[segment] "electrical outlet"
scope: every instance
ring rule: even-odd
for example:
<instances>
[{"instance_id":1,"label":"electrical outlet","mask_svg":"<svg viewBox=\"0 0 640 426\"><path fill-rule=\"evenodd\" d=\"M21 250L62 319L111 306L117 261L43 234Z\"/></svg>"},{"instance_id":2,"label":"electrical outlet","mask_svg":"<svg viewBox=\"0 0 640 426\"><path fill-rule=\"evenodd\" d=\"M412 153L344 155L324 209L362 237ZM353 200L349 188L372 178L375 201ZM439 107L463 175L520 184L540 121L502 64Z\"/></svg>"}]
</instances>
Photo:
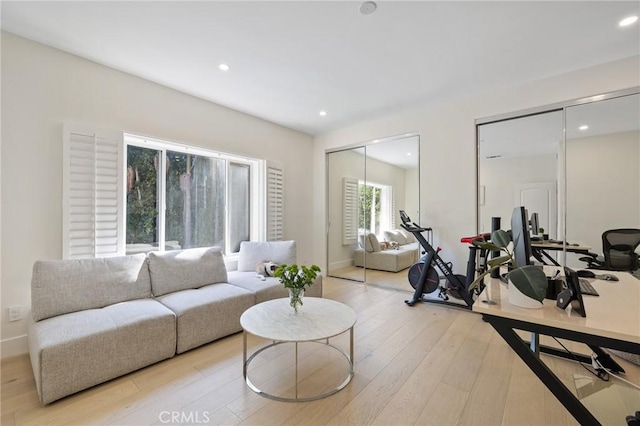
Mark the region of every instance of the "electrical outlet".
<instances>
[{"instance_id":1,"label":"electrical outlet","mask_svg":"<svg viewBox=\"0 0 640 426\"><path fill-rule=\"evenodd\" d=\"M13 306L8 308L9 312L9 321L17 321L21 319L21 306Z\"/></svg>"}]
</instances>

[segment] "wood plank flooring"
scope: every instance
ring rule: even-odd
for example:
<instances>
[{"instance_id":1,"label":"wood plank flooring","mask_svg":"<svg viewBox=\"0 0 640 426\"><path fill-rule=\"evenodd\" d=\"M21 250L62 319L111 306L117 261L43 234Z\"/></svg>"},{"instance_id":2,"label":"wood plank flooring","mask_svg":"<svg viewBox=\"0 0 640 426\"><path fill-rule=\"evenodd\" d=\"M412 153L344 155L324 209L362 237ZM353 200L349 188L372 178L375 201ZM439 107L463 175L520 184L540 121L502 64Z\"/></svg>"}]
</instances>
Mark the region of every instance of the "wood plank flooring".
<instances>
[{"instance_id":1,"label":"wood plank flooring","mask_svg":"<svg viewBox=\"0 0 640 426\"><path fill-rule=\"evenodd\" d=\"M324 296L348 304L358 313L355 329L355 377L345 389L329 397L314 402L286 403L266 399L248 389L242 378L242 334L236 334L45 406L39 405L28 355L3 360L1 366L1 405L0 422L3 426L22 425L151 425L174 424L261 425L571 425L576 422L479 315L460 309L431 304L408 307L403 303L407 293L327 277L324 282ZM255 358L250 373L267 385L290 387L291 357L279 348ZM325 361L315 362L316 350L301 351L301 388L325 385L337 377L327 371L341 359L319 355ZM545 356L545 361L571 389L575 389L574 374L589 375L579 364ZM620 360L627 373L625 377L635 383L640 382L640 367ZM332 341L342 347L348 347L348 335L343 335ZM250 337L249 342L254 350L265 342ZM629 413L620 413L621 426Z\"/></svg>"}]
</instances>

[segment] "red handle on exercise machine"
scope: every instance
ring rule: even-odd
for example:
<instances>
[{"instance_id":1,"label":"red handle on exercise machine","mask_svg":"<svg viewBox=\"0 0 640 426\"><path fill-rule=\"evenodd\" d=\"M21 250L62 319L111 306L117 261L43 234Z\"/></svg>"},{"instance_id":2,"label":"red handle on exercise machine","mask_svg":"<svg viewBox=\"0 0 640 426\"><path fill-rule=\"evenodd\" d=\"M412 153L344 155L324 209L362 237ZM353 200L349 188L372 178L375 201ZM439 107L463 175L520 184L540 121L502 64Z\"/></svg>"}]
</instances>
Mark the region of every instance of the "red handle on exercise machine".
<instances>
[{"instance_id":1,"label":"red handle on exercise machine","mask_svg":"<svg viewBox=\"0 0 640 426\"><path fill-rule=\"evenodd\" d=\"M491 233L484 233L482 234L470 237L465 237L461 238L461 243L471 244L475 241L480 240L486 240L490 238L491 237Z\"/></svg>"}]
</instances>

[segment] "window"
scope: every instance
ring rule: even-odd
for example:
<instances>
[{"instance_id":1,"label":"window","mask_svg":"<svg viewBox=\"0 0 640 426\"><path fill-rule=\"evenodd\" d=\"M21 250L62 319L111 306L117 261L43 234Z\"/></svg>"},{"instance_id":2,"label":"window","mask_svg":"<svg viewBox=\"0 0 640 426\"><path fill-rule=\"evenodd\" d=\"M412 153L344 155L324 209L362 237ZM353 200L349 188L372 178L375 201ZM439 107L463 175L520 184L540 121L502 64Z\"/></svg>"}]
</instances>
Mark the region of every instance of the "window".
<instances>
[{"instance_id":1,"label":"window","mask_svg":"<svg viewBox=\"0 0 640 426\"><path fill-rule=\"evenodd\" d=\"M280 167L266 168L266 160L250 159L173 143L139 137L112 130L98 130L75 124L64 123L63 128L63 258L103 257L152 251L197 247L220 246L226 256L239 252L240 242L248 240L283 239L283 171Z\"/></svg>"},{"instance_id":2,"label":"window","mask_svg":"<svg viewBox=\"0 0 640 426\"><path fill-rule=\"evenodd\" d=\"M225 154L125 135L127 171L126 196L126 241L128 254L158 249L166 250L214 246L220 246L225 254L238 253L241 241L252 239L252 229L258 234L258 227L253 224L261 214L256 209L258 203L251 202L253 196L258 194L252 187L258 186L255 178L259 173L259 161L239 158Z\"/></svg>"},{"instance_id":3,"label":"window","mask_svg":"<svg viewBox=\"0 0 640 426\"><path fill-rule=\"evenodd\" d=\"M359 182L359 203L360 207L359 224L359 228L365 232L370 232L379 235L382 231L392 229L393 223L393 206L392 187L387 185L381 185L369 182L366 184L363 182Z\"/></svg>"}]
</instances>

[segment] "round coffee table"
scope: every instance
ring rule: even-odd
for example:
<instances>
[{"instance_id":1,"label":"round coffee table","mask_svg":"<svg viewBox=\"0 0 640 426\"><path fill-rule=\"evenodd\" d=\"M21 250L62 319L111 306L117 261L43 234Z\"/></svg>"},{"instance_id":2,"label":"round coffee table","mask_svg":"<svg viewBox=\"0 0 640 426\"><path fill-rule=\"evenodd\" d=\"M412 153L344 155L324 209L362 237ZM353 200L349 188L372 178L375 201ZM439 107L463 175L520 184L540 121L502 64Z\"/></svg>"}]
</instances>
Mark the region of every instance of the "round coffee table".
<instances>
[{"instance_id":1,"label":"round coffee table","mask_svg":"<svg viewBox=\"0 0 640 426\"><path fill-rule=\"evenodd\" d=\"M304 297L304 304L296 314L289 304L289 298L276 299L264 302L247 309L241 316L240 321L243 331L243 374L247 386L255 392L265 397L280 401L308 401L320 399L333 394L344 388L351 380L354 374L353 361L353 327L356 321L356 314L351 308L339 302L324 298ZM348 372L343 382L329 391L317 395L306 397L298 397L298 343L312 342L321 344L336 350L344 357L348 364ZM261 390L251 382L247 372L249 364L260 353L283 343L295 343L295 393L293 398L270 394ZM247 358L247 333L270 340L273 342L261 348ZM346 332L350 331L350 347L348 356L341 348L329 343L329 339Z\"/></svg>"}]
</instances>

